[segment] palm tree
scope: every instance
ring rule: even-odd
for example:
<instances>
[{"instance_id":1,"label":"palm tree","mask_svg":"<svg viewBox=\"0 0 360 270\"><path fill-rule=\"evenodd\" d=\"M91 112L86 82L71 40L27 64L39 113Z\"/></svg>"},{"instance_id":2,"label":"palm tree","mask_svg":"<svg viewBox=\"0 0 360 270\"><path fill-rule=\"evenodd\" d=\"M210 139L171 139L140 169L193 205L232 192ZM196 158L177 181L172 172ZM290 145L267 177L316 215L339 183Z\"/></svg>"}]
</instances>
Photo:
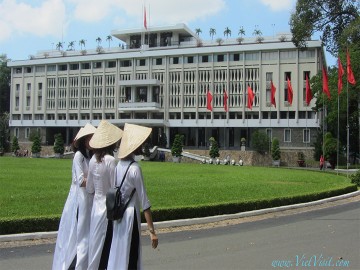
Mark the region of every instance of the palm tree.
<instances>
[{"instance_id":1,"label":"palm tree","mask_svg":"<svg viewBox=\"0 0 360 270\"><path fill-rule=\"evenodd\" d=\"M225 35L227 39L230 34L231 37L231 30L227 27L226 26L224 33L224 37Z\"/></svg>"},{"instance_id":2,"label":"palm tree","mask_svg":"<svg viewBox=\"0 0 360 270\"><path fill-rule=\"evenodd\" d=\"M108 35L106 39L107 42L108 40L109 44L109 49L110 47L110 43L112 40L112 36L110 35Z\"/></svg>"},{"instance_id":3,"label":"palm tree","mask_svg":"<svg viewBox=\"0 0 360 270\"><path fill-rule=\"evenodd\" d=\"M63 42L58 42L56 45L56 49L60 51L63 47Z\"/></svg>"},{"instance_id":4,"label":"palm tree","mask_svg":"<svg viewBox=\"0 0 360 270\"><path fill-rule=\"evenodd\" d=\"M99 47L100 45L102 41L102 40L99 36L96 40L96 41L98 44Z\"/></svg>"},{"instance_id":5,"label":"palm tree","mask_svg":"<svg viewBox=\"0 0 360 270\"><path fill-rule=\"evenodd\" d=\"M253 33L254 36L261 37L262 33L261 30L257 29L255 29Z\"/></svg>"},{"instance_id":6,"label":"palm tree","mask_svg":"<svg viewBox=\"0 0 360 270\"><path fill-rule=\"evenodd\" d=\"M83 45L85 49L85 45L86 41L83 39L82 38L79 42L80 47L81 45L81 49L82 51L82 47Z\"/></svg>"},{"instance_id":7,"label":"palm tree","mask_svg":"<svg viewBox=\"0 0 360 270\"><path fill-rule=\"evenodd\" d=\"M216 30L214 28L210 28L210 29L209 33L212 39L212 41L215 34L216 34Z\"/></svg>"},{"instance_id":8,"label":"palm tree","mask_svg":"<svg viewBox=\"0 0 360 270\"><path fill-rule=\"evenodd\" d=\"M198 36L200 35L201 32L202 34L202 30L200 28L196 28L195 31Z\"/></svg>"},{"instance_id":9,"label":"palm tree","mask_svg":"<svg viewBox=\"0 0 360 270\"><path fill-rule=\"evenodd\" d=\"M238 33L241 37L244 35L245 35L245 31L243 27L244 26L241 26Z\"/></svg>"},{"instance_id":10,"label":"palm tree","mask_svg":"<svg viewBox=\"0 0 360 270\"><path fill-rule=\"evenodd\" d=\"M69 41L68 48L69 49L72 51L73 49L74 51L75 41L71 41L70 43Z\"/></svg>"}]
</instances>

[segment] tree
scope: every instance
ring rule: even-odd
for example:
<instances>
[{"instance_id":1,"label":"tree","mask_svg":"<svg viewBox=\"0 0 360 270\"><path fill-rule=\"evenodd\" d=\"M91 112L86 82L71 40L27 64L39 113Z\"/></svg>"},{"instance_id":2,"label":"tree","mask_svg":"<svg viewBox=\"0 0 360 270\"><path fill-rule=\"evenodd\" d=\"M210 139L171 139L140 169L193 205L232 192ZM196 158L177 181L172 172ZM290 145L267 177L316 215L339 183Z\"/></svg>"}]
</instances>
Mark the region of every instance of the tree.
<instances>
[{"instance_id":1,"label":"tree","mask_svg":"<svg viewBox=\"0 0 360 270\"><path fill-rule=\"evenodd\" d=\"M6 112L2 114L0 114L0 151L2 148L2 151L6 152L10 151L9 150L10 143L9 145L10 138L9 121L9 114L10 113Z\"/></svg>"},{"instance_id":2,"label":"tree","mask_svg":"<svg viewBox=\"0 0 360 270\"><path fill-rule=\"evenodd\" d=\"M266 133L258 130L255 130L252 134L251 138L252 148L258 152L258 153L263 154L269 150L269 138Z\"/></svg>"},{"instance_id":3,"label":"tree","mask_svg":"<svg viewBox=\"0 0 360 270\"><path fill-rule=\"evenodd\" d=\"M219 155L220 157L218 144L214 137L212 137L209 139L210 145L210 149L209 153L210 157L214 159L215 158L219 157Z\"/></svg>"},{"instance_id":4,"label":"tree","mask_svg":"<svg viewBox=\"0 0 360 270\"><path fill-rule=\"evenodd\" d=\"M322 35L321 39L329 52L336 56L340 47L342 34L349 26L354 21L358 19L359 15L359 2L352 0L316 0L318 1L310 0L298 0L296 6L295 10L291 15L289 24L292 35L292 41L298 48L306 48L306 43L315 32L320 32Z\"/></svg>"},{"instance_id":5,"label":"tree","mask_svg":"<svg viewBox=\"0 0 360 270\"><path fill-rule=\"evenodd\" d=\"M112 36L110 35L108 35L106 39L106 42L107 40L109 44L109 48L110 48L110 44L112 40Z\"/></svg>"},{"instance_id":6,"label":"tree","mask_svg":"<svg viewBox=\"0 0 360 270\"><path fill-rule=\"evenodd\" d=\"M225 35L227 39L230 35L231 37L231 31L227 26L224 31L224 37Z\"/></svg>"},{"instance_id":7,"label":"tree","mask_svg":"<svg viewBox=\"0 0 360 270\"><path fill-rule=\"evenodd\" d=\"M33 142L32 147L31 149L33 154L39 154L41 151L41 138L39 132L35 137Z\"/></svg>"},{"instance_id":8,"label":"tree","mask_svg":"<svg viewBox=\"0 0 360 270\"><path fill-rule=\"evenodd\" d=\"M65 151L64 145L64 141L61 133L57 133L59 134L55 134L54 138L55 140L54 146L53 148L54 152L61 155L64 154L64 149Z\"/></svg>"},{"instance_id":9,"label":"tree","mask_svg":"<svg viewBox=\"0 0 360 270\"><path fill-rule=\"evenodd\" d=\"M215 34L216 36L216 29L212 28L210 28L209 34L210 34L212 41Z\"/></svg>"},{"instance_id":10,"label":"tree","mask_svg":"<svg viewBox=\"0 0 360 270\"><path fill-rule=\"evenodd\" d=\"M167 137L165 133L162 133L160 136L158 144L160 145L158 146L165 148L167 144Z\"/></svg>"},{"instance_id":11,"label":"tree","mask_svg":"<svg viewBox=\"0 0 360 270\"><path fill-rule=\"evenodd\" d=\"M200 28L196 28L195 31L195 32L199 37L200 33L202 33L202 30Z\"/></svg>"},{"instance_id":12,"label":"tree","mask_svg":"<svg viewBox=\"0 0 360 270\"><path fill-rule=\"evenodd\" d=\"M9 112L10 108L10 91L11 73L11 69L6 65L9 60L5 54L1 54L3 55L0 55L0 116L5 112Z\"/></svg>"},{"instance_id":13,"label":"tree","mask_svg":"<svg viewBox=\"0 0 360 270\"><path fill-rule=\"evenodd\" d=\"M279 141L275 136L272 141L272 147L271 151L272 159L275 160L280 160L281 156L281 153L279 143Z\"/></svg>"},{"instance_id":14,"label":"tree","mask_svg":"<svg viewBox=\"0 0 360 270\"><path fill-rule=\"evenodd\" d=\"M69 50L73 51L75 46L75 41L71 41L70 43L69 41L68 48Z\"/></svg>"},{"instance_id":15,"label":"tree","mask_svg":"<svg viewBox=\"0 0 360 270\"><path fill-rule=\"evenodd\" d=\"M240 37L243 37L245 35L245 31L242 25L239 30L238 35L240 35Z\"/></svg>"},{"instance_id":16,"label":"tree","mask_svg":"<svg viewBox=\"0 0 360 270\"><path fill-rule=\"evenodd\" d=\"M56 49L60 51L63 47L63 42L58 42L56 45Z\"/></svg>"},{"instance_id":17,"label":"tree","mask_svg":"<svg viewBox=\"0 0 360 270\"><path fill-rule=\"evenodd\" d=\"M19 149L20 151L20 147L18 142L18 138L15 136L14 135L12 142L11 151L15 154Z\"/></svg>"},{"instance_id":18,"label":"tree","mask_svg":"<svg viewBox=\"0 0 360 270\"><path fill-rule=\"evenodd\" d=\"M324 156L326 160L328 160L331 165L332 169L334 170L337 159L337 141L332 135L329 131L325 134L324 147Z\"/></svg>"},{"instance_id":19,"label":"tree","mask_svg":"<svg viewBox=\"0 0 360 270\"><path fill-rule=\"evenodd\" d=\"M99 36L96 40L96 41L98 44L99 47L100 45L102 41L102 40Z\"/></svg>"},{"instance_id":20,"label":"tree","mask_svg":"<svg viewBox=\"0 0 360 270\"><path fill-rule=\"evenodd\" d=\"M83 45L85 49L85 47L86 41L83 39L82 38L79 42L79 44L81 48L82 51L82 49Z\"/></svg>"},{"instance_id":21,"label":"tree","mask_svg":"<svg viewBox=\"0 0 360 270\"><path fill-rule=\"evenodd\" d=\"M178 134L176 134L172 145L171 150L172 155L176 157L180 157L182 152L183 145L184 135Z\"/></svg>"}]
</instances>

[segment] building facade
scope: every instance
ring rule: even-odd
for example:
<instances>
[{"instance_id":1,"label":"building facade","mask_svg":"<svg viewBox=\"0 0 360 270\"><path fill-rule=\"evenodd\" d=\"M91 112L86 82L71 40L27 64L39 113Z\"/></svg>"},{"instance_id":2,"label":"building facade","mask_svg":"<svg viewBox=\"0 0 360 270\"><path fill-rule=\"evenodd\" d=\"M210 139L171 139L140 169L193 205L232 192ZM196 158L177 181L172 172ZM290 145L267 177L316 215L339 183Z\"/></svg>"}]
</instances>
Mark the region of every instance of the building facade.
<instances>
[{"instance_id":1,"label":"building facade","mask_svg":"<svg viewBox=\"0 0 360 270\"><path fill-rule=\"evenodd\" d=\"M305 101L306 83L306 75L310 78L321 70L323 51L320 41L308 41L308 49L303 51L296 48L291 41L291 37L284 35L260 38L228 39L213 41L203 41L185 25L179 24L168 27L151 27L145 32L141 30L113 31L112 36L121 42L117 48L105 48L99 47L94 50L66 51L41 51L27 60L10 62L11 71L11 103L10 120L11 134L17 136L20 142L27 142L32 132L40 132L44 144L53 144L55 133L62 133L66 142L70 143L79 128L89 122L96 126L103 118L122 128L126 122L153 127L152 144L157 145L161 135L165 132L169 147L176 133L185 134L185 146L198 148L207 147L209 138L213 137L218 141L221 148L240 148L241 138L246 138L246 145L251 145L251 134L257 129L264 131L271 137L278 137L282 148L300 148L311 147L316 137L316 131L320 123L317 113L311 110L315 103L315 98L307 105ZM253 107L249 110L247 102L247 89L249 85L254 93ZM275 95L276 107L271 104L271 80L276 88ZM293 91L293 102L289 103L287 78L290 80ZM207 109L207 91L212 94L212 111ZM225 111L224 100L229 110Z\"/></svg>"}]
</instances>

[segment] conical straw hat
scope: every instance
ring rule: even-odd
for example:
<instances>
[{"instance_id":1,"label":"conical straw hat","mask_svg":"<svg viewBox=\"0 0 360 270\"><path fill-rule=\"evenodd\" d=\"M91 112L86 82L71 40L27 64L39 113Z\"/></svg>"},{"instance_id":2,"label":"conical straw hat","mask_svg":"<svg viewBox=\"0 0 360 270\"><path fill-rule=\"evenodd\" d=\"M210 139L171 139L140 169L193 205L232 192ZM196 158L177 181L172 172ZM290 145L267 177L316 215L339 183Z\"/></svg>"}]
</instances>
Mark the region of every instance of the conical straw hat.
<instances>
[{"instance_id":1,"label":"conical straw hat","mask_svg":"<svg viewBox=\"0 0 360 270\"><path fill-rule=\"evenodd\" d=\"M120 158L124 158L130 154L135 150L147 139L153 129L150 128L137 125L131 124L126 123L124 127L124 134L119 148L119 152L118 157Z\"/></svg>"},{"instance_id":2,"label":"conical straw hat","mask_svg":"<svg viewBox=\"0 0 360 270\"><path fill-rule=\"evenodd\" d=\"M92 134L96 131L96 128L92 125L89 123L88 122L85 126L80 129L76 136L74 140L75 141L85 136Z\"/></svg>"},{"instance_id":3,"label":"conical straw hat","mask_svg":"<svg viewBox=\"0 0 360 270\"><path fill-rule=\"evenodd\" d=\"M121 129L105 120L102 120L96 130L92 138L89 143L90 147L94 148L95 149L104 148L113 144L120 140L123 134L123 132Z\"/></svg>"}]
</instances>

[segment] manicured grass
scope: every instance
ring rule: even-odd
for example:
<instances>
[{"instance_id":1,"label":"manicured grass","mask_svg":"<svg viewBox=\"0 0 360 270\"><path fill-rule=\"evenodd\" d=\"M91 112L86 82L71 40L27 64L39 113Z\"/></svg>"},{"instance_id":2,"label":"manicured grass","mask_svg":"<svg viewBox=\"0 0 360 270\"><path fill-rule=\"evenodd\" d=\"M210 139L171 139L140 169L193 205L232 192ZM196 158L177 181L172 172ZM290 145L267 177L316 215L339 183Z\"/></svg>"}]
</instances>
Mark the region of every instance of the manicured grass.
<instances>
[{"instance_id":1,"label":"manicured grass","mask_svg":"<svg viewBox=\"0 0 360 270\"><path fill-rule=\"evenodd\" d=\"M343 176L316 171L297 170L282 168L248 167L175 163L141 162L147 191L154 210L221 204L265 200L281 197L290 197L296 195L304 195L343 188L350 186L350 180ZM70 187L72 159L44 159L0 157L0 218L56 216L60 216Z\"/></svg>"}]
</instances>

